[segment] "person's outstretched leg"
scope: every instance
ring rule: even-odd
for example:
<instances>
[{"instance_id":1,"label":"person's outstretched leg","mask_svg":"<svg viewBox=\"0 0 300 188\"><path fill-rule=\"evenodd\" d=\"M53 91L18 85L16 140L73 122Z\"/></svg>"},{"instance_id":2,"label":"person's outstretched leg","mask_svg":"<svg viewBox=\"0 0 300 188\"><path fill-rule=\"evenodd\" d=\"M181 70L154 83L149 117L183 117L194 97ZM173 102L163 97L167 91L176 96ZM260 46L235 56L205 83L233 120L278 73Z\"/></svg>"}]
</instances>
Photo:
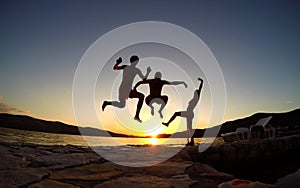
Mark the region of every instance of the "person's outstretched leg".
<instances>
[{"instance_id":1,"label":"person's outstretched leg","mask_svg":"<svg viewBox=\"0 0 300 188\"><path fill-rule=\"evenodd\" d=\"M161 106L158 112L159 112L161 118L163 118L162 110L163 110L166 105L168 101L168 96L161 96L161 101L162 99Z\"/></svg>"},{"instance_id":2,"label":"person's outstretched leg","mask_svg":"<svg viewBox=\"0 0 300 188\"><path fill-rule=\"evenodd\" d=\"M142 93L138 92L135 90L131 90L130 95L129 97L132 98L138 98L138 102L136 112L134 119L138 121L139 122L143 122L140 119L139 115L144 101L144 95Z\"/></svg>"},{"instance_id":3,"label":"person's outstretched leg","mask_svg":"<svg viewBox=\"0 0 300 188\"><path fill-rule=\"evenodd\" d=\"M181 112L175 112L168 122L164 123L161 123L164 125L168 127L171 122L178 116L181 116Z\"/></svg>"}]
</instances>

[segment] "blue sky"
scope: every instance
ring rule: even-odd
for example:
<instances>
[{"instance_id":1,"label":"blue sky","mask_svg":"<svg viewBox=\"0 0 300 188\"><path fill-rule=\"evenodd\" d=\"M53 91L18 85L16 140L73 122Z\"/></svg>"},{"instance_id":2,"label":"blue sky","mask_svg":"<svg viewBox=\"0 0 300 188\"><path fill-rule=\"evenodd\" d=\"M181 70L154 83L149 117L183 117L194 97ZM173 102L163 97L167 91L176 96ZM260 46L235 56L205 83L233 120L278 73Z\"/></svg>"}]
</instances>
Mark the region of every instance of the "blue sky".
<instances>
[{"instance_id":1,"label":"blue sky","mask_svg":"<svg viewBox=\"0 0 300 188\"><path fill-rule=\"evenodd\" d=\"M300 91L299 87L300 63L300 1L155 1L73 1L69 0L57 1L0 1L0 22L1 26L0 35L0 112L26 113L39 118L62 121L68 123L74 123L72 108L72 84L76 67L84 53L92 43L102 35L117 27L133 22L150 20L169 22L183 27L194 33L204 41L216 57L223 72L227 90L228 99L225 120L230 120L250 115L256 112L279 112L292 110L300 106Z\"/></svg>"}]
</instances>

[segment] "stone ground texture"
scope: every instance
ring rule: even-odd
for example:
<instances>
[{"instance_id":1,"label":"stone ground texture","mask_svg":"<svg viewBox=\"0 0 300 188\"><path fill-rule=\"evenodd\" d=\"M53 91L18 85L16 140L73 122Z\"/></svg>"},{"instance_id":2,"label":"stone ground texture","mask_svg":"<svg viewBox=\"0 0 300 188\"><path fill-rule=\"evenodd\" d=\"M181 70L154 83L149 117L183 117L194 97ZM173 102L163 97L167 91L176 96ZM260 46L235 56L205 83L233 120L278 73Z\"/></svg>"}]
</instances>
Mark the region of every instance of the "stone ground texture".
<instances>
[{"instance_id":1,"label":"stone ground texture","mask_svg":"<svg viewBox=\"0 0 300 188\"><path fill-rule=\"evenodd\" d=\"M110 162L104 159L87 147L80 147L68 145L66 146L46 146L30 144L12 143L0 143L0 181L0 187L10 188L11 187L24 187L37 188L60 187L73 188L77 187L88 188L92 187L99 188L115 188L132 187L155 188L163 187L164 188L184 188L188 187L211 188L220 186L235 179L232 175L220 172L213 168L207 165L195 162L191 162L189 154L195 148L184 149L175 156L167 161L153 166L136 168L121 166Z\"/></svg>"}]
</instances>

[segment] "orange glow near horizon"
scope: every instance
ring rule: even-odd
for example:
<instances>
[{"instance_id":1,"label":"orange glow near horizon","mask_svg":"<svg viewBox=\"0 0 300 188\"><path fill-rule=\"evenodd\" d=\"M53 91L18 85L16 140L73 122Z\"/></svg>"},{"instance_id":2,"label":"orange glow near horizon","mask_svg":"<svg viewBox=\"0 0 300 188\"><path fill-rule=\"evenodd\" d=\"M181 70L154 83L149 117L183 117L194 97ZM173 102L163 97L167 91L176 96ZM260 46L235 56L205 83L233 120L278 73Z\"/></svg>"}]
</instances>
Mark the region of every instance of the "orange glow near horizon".
<instances>
[{"instance_id":1,"label":"orange glow near horizon","mask_svg":"<svg viewBox=\"0 0 300 188\"><path fill-rule=\"evenodd\" d=\"M161 122L167 122L174 112L170 110L165 110L163 119L159 118L157 113L155 116L157 117L153 117L148 109L149 108L144 107L144 111L141 111L140 117L143 122L142 123L136 122L138 121L133 120L133 115L125 118L120 121L115 115L112 108L106 111L107 115L104 116L101 129L107 130L118 133L127 134L127 135L146 136L157 137L157 135L162 134L172 134L177 132L181 132L186 130L186 119L181 117L176 118L168 127L164 126ZM204 128L207 126L209 119L203 118L208 116L201 116L200 120L195 117L193 129L200 128ZM179 108L174 108L177 109Z\"/></svg>"},{"instance_id":2,"label":"orange glow near horizon","mask_svg":"<svg viewBox=\"0 0 300 188\"><path fill-rule=\"evenodd\" d=\"M155 137L159 134L172 134L179 131L185 130L185 118L179 118L172 122L172 124L168 127L162 125L162 122L166 122L171 117L174 112L174 108L176 110L182 109L181 105L175 104L171 102L167 104L167 108L163 111L164 118L160 118L158 112L159 106L154 104L155 110L155 114L153 117L150 112L150 109L145 103L141 111L140 117L143 122L141 124L133 119L135 113L136 105L137 100L128 100L127 105L124 109L120 109L109 107L105 111L99 113L99 120L102 126L102 129L124 134L142 136L148 136Z\"/></svg>"},{"instance_id":3,"label":"orange glow near horizon","mask_svg":"<svg viewBox=\"0 0 300 188\"><path fill-rule=\"evenodd\" d=\"M166 122L170 116L167 116L167 118L161 120L161 122L157 124L155 124L152 126L144 122L140 123L133 121L135 120L129 119L131 120L129 121L134 123L130 126L125 125L119 122L112 118L106 118L110 120L110 121L107 120L103 126L103 129L118 133L127 134L127 135L146 136L152 136L150 137L155 138L160 134L173 134L177 132L181 132L186 130L186 119L181 117L176 118L171 124L167 127L160 123L162 122ZM196 118L194 122L197 124L193 126L194 129L199 128L206 128L207 126L207 121L209 120L198 120L197 122Z\"/></svg>"}]
</instances>

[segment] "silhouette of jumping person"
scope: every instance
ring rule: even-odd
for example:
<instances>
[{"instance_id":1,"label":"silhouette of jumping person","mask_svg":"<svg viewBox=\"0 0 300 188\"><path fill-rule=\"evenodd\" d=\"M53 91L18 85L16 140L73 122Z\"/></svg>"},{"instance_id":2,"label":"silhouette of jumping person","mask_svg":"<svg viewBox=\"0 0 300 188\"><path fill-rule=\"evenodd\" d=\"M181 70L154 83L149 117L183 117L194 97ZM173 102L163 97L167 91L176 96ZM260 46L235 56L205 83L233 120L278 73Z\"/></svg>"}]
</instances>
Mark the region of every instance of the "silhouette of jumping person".
<instances>
[{"instance_id":1,"label":"silhouette of jumping person","mask_svg":"<svg viewBox=\"0 0 300 188\"><path fill-rule=\"evenodd\" d=\"M194 93L193 98L189 101L188 106L186 111L183 111L175 112L168 122L166 123L161 123L164 125L168 127L171 122L178 116L183 117L185 117L187 121L187 145L194 145L194 139L191 134L190 131L192 128L192 121L194 117L194 113L193 111L198 102L200 97L200 93L203 85L203 80L200 78L197 79L201 82L200 83L199 89L195 90ZM190 137L191 141L189 143L189 139Z\"/></svg>"},{"instance_id":2,"label":"silhouette of jumping person","mask_svg":"<svg viewBox=\"0 0 300 188\"><path fill-rule=\"evenodd\" d=\"M135 91L137 90L132 90L132 86L135 76L137 75L142 79L147 79L148 76L151 71L150 67L147 68L147 72L145 76L142 74L141 70L136 67L137 63L138 64L139 60L138 56L133 55L130 59L130 65L126 65L118 66L122 63L122 59L120 56L116 61L116 63L113 68L115 70L123 70L122 81L119 88L119 101L104 101L102 105L102 109L104 112L104 110L107 105L111 105L115 107L121 108L125 108L126 100L129 98L138 98L138 102L136 112L134 119L138 121L138 122L142 122L140 119L139 114L143 104L144 99L144 95L142 93Z\"/></svg>"},{"instance_id":3,"label":"silhouette of jumping person","mask_svg":"<svg viewBox=\"0 0 300 188\"><path fill-rule=\"evenodd\" d=\"M146 98L146 103L151 109L151 114L154 115L154 110L153 103L161 104L160 108L158 111L160 115L161 118L163 118L162 111L166 105L168 101L168 96L164 95L162 97L161 92L164 85L176 85L183 84L186 88L187 86L187 84L185 82L181 81L174 81L172 82L164 80L161 80L162 75L161 72L156 72L154 76L154 79L147 79L139 82L134 86L134 90L136 90L137 87L142 84L148 84L150 89L150 93Z\"/></svg>"}]
</instances>

